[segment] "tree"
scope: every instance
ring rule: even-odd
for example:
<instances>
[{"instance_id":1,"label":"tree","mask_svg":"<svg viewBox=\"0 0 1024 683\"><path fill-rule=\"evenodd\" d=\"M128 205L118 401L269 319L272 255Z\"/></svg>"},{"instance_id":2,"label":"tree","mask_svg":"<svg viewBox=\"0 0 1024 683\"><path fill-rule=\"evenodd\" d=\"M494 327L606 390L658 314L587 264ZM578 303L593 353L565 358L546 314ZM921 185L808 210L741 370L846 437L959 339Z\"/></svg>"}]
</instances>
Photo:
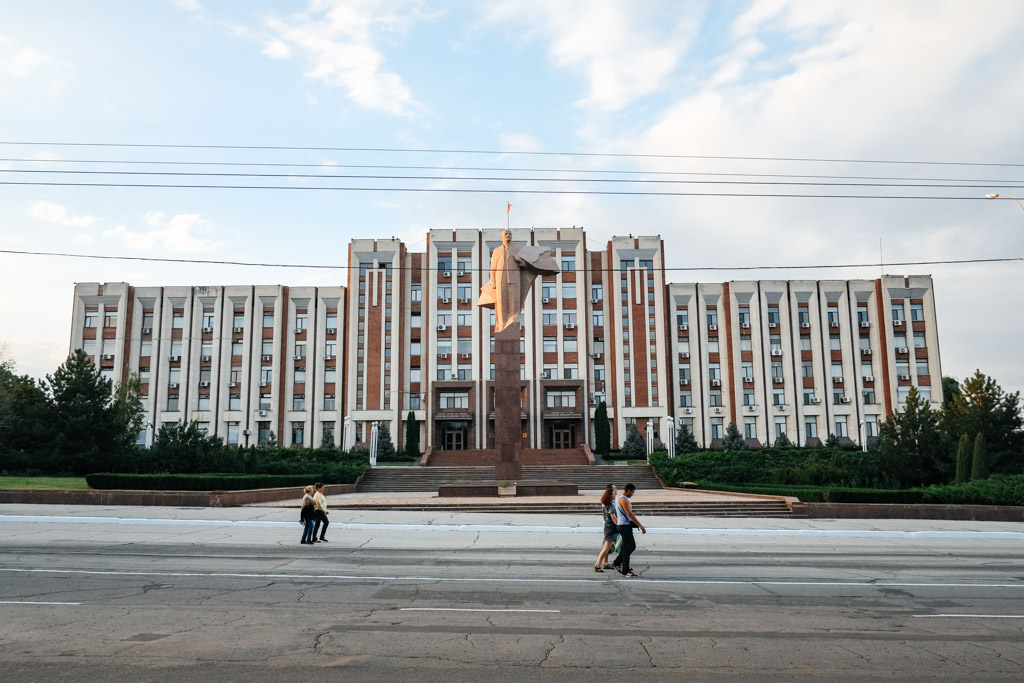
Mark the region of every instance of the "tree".
<instances>
[{"instance_id":1,"label":"tree","mask_svg":"<svg viewBox=\"0 0 1024 683\"><path fill-rule=\"evenodd\" d=\"M240 469L237 456L237 449L225 449L221 439L200 429L197 422L193 421L186 424L181 422L164 424L158 431L148 455L151 462L151 470L156 472L185 473L233 472Z\"/></svg>"},{"instance_id":2,"label":"tree","mask_svg":"<svg viewBox=\"0 0 1024 683\"><path fill-rule=\"evenodd\" d=\"M45 393L31 377L14 375L14 362L0 360L0 471L21 472L32 470L48 471L51 467L54 450L53 411Z\"/></svg>"},{"instance_id":3,"label":"tree","mask_svg":"<svg viewBox=\"0 0 1024 683\"><path fill-rule=\"evenodd\" d=\"M414 411L410 410L407 417L405 425L405 436L404 451L407 457L414 460L420 457L420 449L419 445L420 433L419 424Z\"/></svg>"},{"instance_id":4,"label":"tree","mask_svg":"<svg viewBox=\"0 0 1024 683\"><path fill-rule=\"evenodd\" d=\"M675 450L677 454L696 452L700 450L698 443L687 425L681 422L677 430Z\"/></svg>"},{"instance_id":5,"label":"tree","mask_svg":"<svg viewBox=\"0 0 1024 683\"><path fill-rule=\"evenodd\" d=\"M830 433L825 443L825 447L831 449L840 448L842 445L840 441L839 437L834 434Z\"/></svg>"},{"instance_id":6,"label":"tree","mask_svg":"<svg viewBox=\"0 0 1024 683\"><path fill-rule=\"evenodd\" d=\"M636 425L632 424L628 432L627 437L621 448L621 453L631 460L638 460L646 458L646 445Z\"/></svg>"},{"instance_id":7,"label":"tree","mask_svg":"<svg viewBox=\"0 0 1024 683\"><path fill-rule=\"evenodd\" d=\"M990 474L989 465L989 458L987 452L984 434L979 432L975 438L971 471L971 481L988 479Z\"/></svg>"},{"instance_id":8,"label":"tree","mask_svg":"<svg viewBox=\"0 0 1024 683\"><path fill-rule=\"evenodd\" d=\"M734 422L730 422L726 430L726 434L723 443L723 449L731 451L740 451L748 449L745 439Z\"/></svg>"},{"instance_id":9,"label":"tree","mask_svg":"<svg viewBox=\"0 0 1024 683\"><path fill-rule=\"evenodd\" d=\"M594 421L595 439L595 450L598 454L605 455L609 454L611 450L611 430L607 412L607 405L605 401L601 401L595 411Z\"/></svg>"},{"instance_id":10,"label":"tree","mask_svg":"<svg viewBox=\"0 0 1024 683\"><path fill-rule=\"evenodd\" d=\"M968 434L972 435L983 434L991 470L998 473L1015 474L1024 472L1024 417L1022 417L1019 392L1006 394L995 381L978 370L973 376L964 380L959 393L944 408L942 414L942 427L947 435Z\"/></svg>"},{"instance_id":11,"label":"tree","mask_svg":"<svg viewBox=\"0 0 1024 683\"><path fill-rule=\"evenodd\" d=\"M931 410L929 402L920 398L916 387L911 387L902 413L896 413L882 423L879 429L879 444L882 469L904 485L923 485L946 482L953 473L953 459L951 450L938 426L938 414Z\"/></svg>"},{"instance_id":12,"label":"tree","mask_svg":"<svg viewBox=\"0 0 1024 683\"><path fill-rule=\"evenodd\" d=\"M962 484L968 482L971 461L970 438L965 432L960 438L957 452L955 484Z\"/></svg>"},{"instance_id":13,"label":"tree","mask_svg":"<svg viewBox=\"0 0 1024 683\"><path fill-rule=\"evenodd\" d=\"M952 402L954 398L961 395L959 382L954 377L943 376L942 379L943 401L943 408L945 408Z\"/></svg>"},{"instance_id":14,"label":"tree","mask_svg":"<svg viewBox=\"0 0 1024 683\"><path fill-rule=\"evenodd\" d=\"M784 450L788 449L792 449L794 445L785 432L781 432L775 441L773 445L776 448Z\"/></svg>"},{"instance_id":15,"label":"tree","mask_svg":"<svg viewBox=\"0 0 1024 683\"><path fill-rule=\"evenodd\" d=\"M325 430L323 434L321 439L320 448L325 449L335 449L336 447L334 437L333 430Z\"/></svg>"},{"instance_id":16,"label":"tree","mask_svg":"<svg viewBox=\"0 0 1024 683\"><path fill-rule=\"evenodd\" d=\"M396 460L396 451L390 434L389 423L385 421L381 421L378 426L377 443L377 459L383 461L392 461Z\"/></svg>"},{"instance_id":17,"label":"tree","mask_svg":"<svg viewBox=\"0 0 1024 683\"><path fill-rule=\"evenodd\" d=\"M130 386L114 395L111 381L102 376L82 349L78 349L41 385L53 407L53 429L55 436L55 446L62 468L75 474L118 470L134 443L141 425L141 405L136 392L134 397Z\"/></svg>"}]
</instances>

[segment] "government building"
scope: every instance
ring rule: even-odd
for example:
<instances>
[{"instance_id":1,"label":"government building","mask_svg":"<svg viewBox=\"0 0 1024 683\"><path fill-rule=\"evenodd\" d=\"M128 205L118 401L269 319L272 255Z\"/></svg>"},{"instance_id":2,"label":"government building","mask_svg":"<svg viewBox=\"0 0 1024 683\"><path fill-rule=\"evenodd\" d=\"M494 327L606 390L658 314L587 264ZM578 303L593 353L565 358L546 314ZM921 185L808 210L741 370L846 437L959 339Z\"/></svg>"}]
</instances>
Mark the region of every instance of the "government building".
<instances>
[{"instance_id":1,"label":"government building","mask_svg":"<svg viewBox=\"0 0 1024 683\"><path fill-rule=\"evenodd\" d=\"M522 440L526 449L565 449L594 444L593 418L598 404L606 402L614 447L620 446L632 424L644 432L650 422L657 438L669 417L690 429L701 446L717 446L733 422L752 446L772 444L783 433L796 445L818 445L830 435L860 444L877 436L879 424L905 401L911 386L935 406L942 401L941 369L931 276L884 276L874 280L772 280L689 283L670 282L663 241L658 236L614 237L601 250L589 251L583 228L512 230L514 243L549 248L562 272L538 278L523 305L521 344ZM115 384L133 372L140 376L147 423L138 443L150 444L155 430L167 422L194 421L229 444L252 445L276 439L279 445L307 447L333 442L346 448L369 440L372 422L387 423L397 448L403 448L405 420L413 412L420 428L420 447L446 451L493 448L494 412L508 407L493 405L493 310L476 306L481 286L488 281L491 251L501 244L501 229L469 230L430 230L425 251L412 253L398 240L355 239L349 245L347 280L329 288L264 285L161 287L111 283L76 284L70 348L82 348Z\"/></svg>"}]
</instances>

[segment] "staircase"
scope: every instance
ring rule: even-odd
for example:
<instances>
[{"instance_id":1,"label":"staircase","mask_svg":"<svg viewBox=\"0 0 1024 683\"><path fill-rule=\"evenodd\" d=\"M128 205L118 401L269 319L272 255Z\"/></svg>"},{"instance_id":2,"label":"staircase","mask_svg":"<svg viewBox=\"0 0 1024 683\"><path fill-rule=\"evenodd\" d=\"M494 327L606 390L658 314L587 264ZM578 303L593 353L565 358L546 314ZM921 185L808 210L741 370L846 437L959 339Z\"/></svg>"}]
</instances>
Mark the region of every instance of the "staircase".
<instances>
[{"instance_id":1,"label":"staircase","mask_svg":"<svg viewBox=\"0 0 1024 683\"><path fill-rule=\"evenodd\" d=\"M437 492L440 486L447 483L495 480L494 468L486 466L432 466L428 467L375 467L367 470L357 488L357 492ZM603 490L609 483L616 483L620 488L627 483L633 483L638 490L663 488L662 484L649 465L617 466L563 465L523 465L523 480L542 480L575 483L580 490Z\"/></svg>"},{"instance_id":2,"label":"staircase","mask_svg":"<svg viewBox=\"0 0 1024 683\"><path fill-rule=\"evenodd\" d=\"M493 466L497 463L495 450L479 449L445 451L430 449L425 458L426 465L430 467L454 467ZM585 452L581 447L572 449L524 449L520 454L520 461L524 467L543 464L552 465L588 465L589 461Z\"/></svg>"}]
</instances>

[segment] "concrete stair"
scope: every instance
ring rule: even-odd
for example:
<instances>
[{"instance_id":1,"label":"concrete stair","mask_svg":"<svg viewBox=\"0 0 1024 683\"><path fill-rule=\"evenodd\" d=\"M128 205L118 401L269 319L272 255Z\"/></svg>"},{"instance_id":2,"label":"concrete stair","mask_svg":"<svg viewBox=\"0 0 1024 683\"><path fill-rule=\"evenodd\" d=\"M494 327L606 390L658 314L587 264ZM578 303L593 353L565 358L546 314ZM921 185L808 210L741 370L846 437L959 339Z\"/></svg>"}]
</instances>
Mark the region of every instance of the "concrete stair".
<instances>
[{"instance_id":1,"label":"concrete stair","mask_svg":"<svg viewBox=\"0 0 1024 683\"><path fill-rule=\"evenodd\" d=\"M495 481L494 467L469 466L415 467L375 467L367 470L357 488L357 492L437 492L440 485L448 483L479 481ZM664 488L649 465L613 466L570 465L523 465L523 480L543 480L564 482L576 484L580 490L603 490L610 482L621 486L627 483L634 483L639 490Z\"/></svg>"},{"instance_id":2,"label":"concrete stair","mask_svg":"<svg viewBox=\"0 0 1024 683\"><path fill-rule=\"evenodd\" d=\"M473 450L443 451L431 449L427 459L427 466L432 468L437 467L453 467L492 466L496 463L496 455L494 450L485 450L481 449ZM588 465L589 461L583 449L526 449L521 452L521 461L524 467L539 465Z\"/></svg>"}]
</instances>

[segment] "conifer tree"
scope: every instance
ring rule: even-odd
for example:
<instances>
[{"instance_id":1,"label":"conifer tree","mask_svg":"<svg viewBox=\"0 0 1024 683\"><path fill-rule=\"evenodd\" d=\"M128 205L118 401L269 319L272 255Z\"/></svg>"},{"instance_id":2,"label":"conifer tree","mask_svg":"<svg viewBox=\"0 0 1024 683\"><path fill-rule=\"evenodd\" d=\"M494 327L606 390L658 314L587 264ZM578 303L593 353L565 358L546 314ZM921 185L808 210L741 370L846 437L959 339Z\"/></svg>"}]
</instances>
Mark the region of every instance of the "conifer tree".
<instances>
[{"instance_id":1,"label":"conifer tree","mask_svg":"<svg viewBox=\"0 0 1024 683\"><path fill-rule=\"evenodd\" d=\"M636 425L634 423L630 428L626 439L622 446L621 451L624 456L631 460L640 460L646 458L646 445Z\"/></svg>"},{"instance_id":2,"label":"conifer tree","mask_svg":"<svg viewBox=\"0 0 1024 683\"><path fill-rule=\"evenodd\" d=\"M388 422L383 421L379 423L377 438L377 459L381 461L394 461L396 458L396 451L390 433Z\"/></svg>"},{"instance_id":3,"label":"conifer tree","mask_svg":"<svg viewBox=\"0 0 1024 683\"><path fill-rule=\"evenodd\" d=\"M601 401L595 411L594 421L595 437L595 450L598 454L605 455L609 454L611 450L611 432L607 414L607 406L605 402Z\"/></svg>"},{"instance_id":4,"label":"conifer tree","mask_svg":"<svg viewBox=\"0 0 1024 683\"><path fill-rule=\"evenodd\" d=\"M983 480L989 478L989 465L988 456L984 434L979 432L975 438L971 473L971 480Z\"/></svg>"},{"instance_id":5,"label":"conifer tree","mask_svg":"<svg viewBox=\"0 0 1024 683\"><path fill-rule=\"evenodd\" d=\"M696 452L701 450L694 436L686 424L680 424L676 434L676 446L675 450L677 454Z\"/></svg>"},{"instance_id":6,"label":"conifer tree","mask_svg":"<svg viewBox=\"0 0 1024 683\"><path fill-rule=\"evenodd\" d=\"M747 450L747 445L745 439L734 422L730 422L727 428L723 446L725 450L736 451Z\"/></svg>"},{"instance_id":7,"label":"conifer tree","mask_svg":"<svg viewBox=\"0 0 1024 683\"><path fill-rule=\"evenodd\" d=\"M958 445L956 467L955 484L961 484L966 483L969 478L970 466L972 454L971 453L971 443L968 434L962 433Z\"/></svg>"},{"instance_id":8,"label":"conifer tree","mask_svg":"<svg viewBox=\"0 0 1024 683\"><path fill-rule=\"evenodd\" d=\"M414 412L410 409L405 425L405 435L404 452L407 457L414 460L420 457L419 439L420 435L419 424Z\"/></svg>"}]
</instances>

